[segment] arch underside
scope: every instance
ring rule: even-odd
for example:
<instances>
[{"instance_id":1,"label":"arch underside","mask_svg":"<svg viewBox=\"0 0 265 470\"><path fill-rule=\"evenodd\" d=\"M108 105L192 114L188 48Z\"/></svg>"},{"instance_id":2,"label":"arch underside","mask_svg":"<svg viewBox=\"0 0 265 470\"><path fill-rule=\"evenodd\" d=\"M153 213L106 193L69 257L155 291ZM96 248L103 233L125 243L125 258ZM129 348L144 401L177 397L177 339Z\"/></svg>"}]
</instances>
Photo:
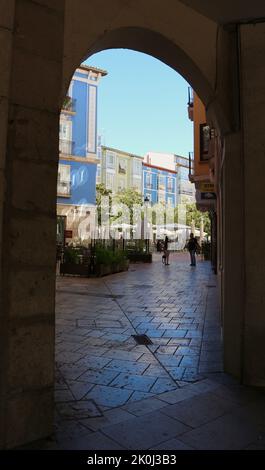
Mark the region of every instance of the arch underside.
<instances>
[{"instance_id":1,"label":"arch underside","mask_svg":"<svg viewBox=\"0 0 265 470\"><path fill-rule=\"evenodd\" d=\"M87 59L92 55L101 51L111 49L130 49L147 54L161 61L183 76L184 78L196 92L204 104L207 110L209 104L214 103L213 109L214 119L221 131L222 129L224 133L227 127L227 121L221 107L216 100L215 93L210 83L199 68L191 58L186 54L182 48L178 47L175 43L159 33L148 29L137 27L123 27L103 33L84 51L76 58L76 63L71 64L71 72L68 73L67 82L69 86L74 71L80 63Z\"/></svg>"}]
</instances>

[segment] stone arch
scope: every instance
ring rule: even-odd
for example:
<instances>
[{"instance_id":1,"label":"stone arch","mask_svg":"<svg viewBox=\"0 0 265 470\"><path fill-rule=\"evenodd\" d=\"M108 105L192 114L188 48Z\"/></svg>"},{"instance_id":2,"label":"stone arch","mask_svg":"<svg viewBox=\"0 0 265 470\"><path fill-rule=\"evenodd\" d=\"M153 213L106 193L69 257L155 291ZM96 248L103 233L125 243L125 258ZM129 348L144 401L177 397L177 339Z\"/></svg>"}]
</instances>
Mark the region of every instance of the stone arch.
<instances>
[{"instance_id":1,"label":"stone arch","mask_svg":"<svg viewBox=\"0 0 265 470\"><path fill-rule=\"evenodd\" d=\"M208 105L213 102L215 93L207 79L197 65L183 50L161 34L150 30L136 27L127 27L114 30L100 37L96 43L81 57L77 60L77 64L73 64L71 72L65 81L65 84L69 84L74 71L79 64L94 54L103 50L112 49L129 49L144 53L156 58L173 69L184 77L200 97L207 109ZM220 106L215 106L215 120L218 124L219 128L226 128L228 124ZM66 88L63 92L66 93Z\"/></svg>"},{"instance_id":2,"label":"stone arch","mask_svg":"<svg viewBox=\"0 0 265 470\"><path fill-rule=\"evenodd\" d=\"M105 0L94 2L92 7L82 0L66 0L63 81L62 94L65 95L75 69L86 59L93 54L106 49L125 48L145 53L160 60L182 75L191 85L204 103L207 111L214 125L219 128L222 134L230 133L232 125L231 103L227 94L222 91L223 84L218 82L217 76L219 57L221 51L223 72L221 81L226 83L228 68L224 58L224 53L230 46L230 39L228 33L220 29L216 23L177 1L165 0L162 9L160 1L154 1L136 2L114 0L110 6ZM91 28L87 29L87 17L92 14L95 23Z\"/></svg>"},{"instance_id":3,"label":"stone arch","mask_svg":"<svg viewBox=\"0 0 265 470\"><path fill-rule=\"evenodd\" d=\"M213 110L223 134L232 128L234 88L230 86L230 70L234 71L237 57L230 46L237 33L228 33L215 22L201 15L177 0L111 0L47 0L38 2L13 0L0 7L1 27L5 50L2 62L4 73L0 76L2 133L0 145L1 179L0 204L2 285L0 296L1 316L0 347L2 373L0 380L0 448L12 447L52 433L54 348L55 245L56 214L55 209L58 154L58 130L60 98L65 92L74 70L85 57L100 50L112 47L129 47L153 55L179 71L194 87L208 108ZM230 221L234 223L233 228L235 235L243 219L237 208L241 206L241 183L239 183L238 200L227 224L227 232L231 232ZM232 324L229 357L233 355L234 338L232 334L241 318L241 307L236 304L234 309L230 302L230 311L238 310L238 323ZM239 140L234 139L231 145L231 159L236 153L235 170L240 169ZM229 267L239 266L234 278L241 269L233 254ZM258 36L254 45L263 43ZM229 186L234 190L234 181ZM236 360L234 370L238 371Z\"/></svg>"}]
</instances>

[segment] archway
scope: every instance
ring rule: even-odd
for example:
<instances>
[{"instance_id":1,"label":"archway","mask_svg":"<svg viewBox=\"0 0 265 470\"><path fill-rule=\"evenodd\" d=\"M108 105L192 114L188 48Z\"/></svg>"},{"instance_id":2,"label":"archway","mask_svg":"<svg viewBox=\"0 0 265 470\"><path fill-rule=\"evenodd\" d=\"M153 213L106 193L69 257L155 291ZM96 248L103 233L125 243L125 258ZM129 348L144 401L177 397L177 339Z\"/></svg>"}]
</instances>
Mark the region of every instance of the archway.
<instances>
[{"instance_id":1,"label":"archway","mask_svg":"<svg viewBox=\"0 0 265 470\"><path fill-rule=\"evenodd\" d=\"M172 279L164 273L165 279L160 285L158 278L161 267L161 262L159 254L153 269L149 269L145 276L143 272L139 271L139 279L137 280L138 267L132 268L135 274L129 274L129 279L117 275L117 281L112 279L109 286L108 278L99 279L97 283L93 280L78 284L77 280L60 280L59 284L61 288L58 293L61 300L58 310L58 368L57 372L62 382L58 384L58 401L60 410L70 413L70 409L73 403L73 398L67 389L67 383L74 394L79 389L78 399L87 400L77 404L90 405L89 399L93 399L99 407L124 405L126 400L151 396L153 392L158 394L178 386L172 379L177 379L185 385L185 378L192 382L203 378L198 374L197 361L201 347L201 336L200 332L203 328L205 307L201 305L195 315L193 311L198 305L187 307L188 298L193 296L193 289L199 289L194 285L186 291L180 288L182 271L185 285L189 261L179 263L172 260L171 274L174 279L174 272L180 268L180 273L176 272L176 285L166 286L166 279L171 283ZM156 67L149 75L144 63L160 63L142 54L131 54L127 51L129 57L141 56L142 66L126 64L126 77L133 76L131 86L125 79L125 90L134 92L133 84L139 77L139 88L145 89L142 76L145 72L149 78L149 87L151 78L159 75ZM187 93L187 83L183 81L182 93L171 94L171 103L167 104L176 114L176 101L181 101L183 109L183 120L188 121L186 105ZM146 330L153 344L152 349L137 346L130 334L135 335ZM169 85L171 76L176 76L175 72L166 67L163 76L163 67L159 64L160 80L157 81L157 87L161 86L161 92ZM123 77L124 65L117 72L100 61L101 54L93 57L91 62L98 67L108 70L110 76ZM138 113L142 114L148 105L137 98L139 89L134 98ZM167 105L156 104L158 116L167 114ZM167 296L177 297L170 300L172 304L171 311L163 311ZM123 99L126 114L130 115L130 100L125 95ZM129 138L123 149L137 153L131 146L132 142ZM148 310L153 311L153 320L148 328ZM126 51L122 54L115 49L111 57L126 56ZM125 155L117 156L118 150L112 159L123 160ZM127 305L135 289L134 301L131 306ZM107 169L107 160L101 160L101 168ZM177 311L181 306L184 301L183 313L178 315ZM129 381L129 389L122 386L125 380ZM137 132L129 125L132 135L136 136ZM211 354L213 363L215 343L213 344ZM137 130L146 134L148 127ZM116 298L119 281L122 285ZM206 273L201 272L201 277L205 280ZM171 318L167 318L167 314L172 314L172 321L170 325ZM176 351L181 343L184 347L178 349L179 356ZM80 69L78 74L89 72ZM156 367L149 367L152 360ZM146 350L143 359L139 355ZM203 294L203 303L208 294ZM163 376L156 382L159 373ZM156 91L151 99L155 101ZM163 286L168 293L162 293ZM123 122L125 117L124 113L117 112L123 116ZM202 291L207 290L207 286L202 287ZM157 289L151 288L154 282ZM143 295L146 291L146 298L144 302ZM114 110L115 103L109 108ZM162 298L158 301L159 291ZM117 381L116 378L121 372L121 376ZM172 129L173 136L177 130ZM198 285L199 279L193 281ZM71 367L66 363L73 362ZM188 141L192 146L192 138ZM127 324L127 332L123 332ZM94 285L95 293L91 292ZM66 298L70 301L68 307ZM166 337L159 339L165 333ZM152 138L148 143L152 145ZM179 331L172 331L178 327ZM190 352L193 357L188 358ZM117 398L118 391L121 396ZM176 144L172 144L176 150ZM142 290L140 278L142 278ZM215 356L217 364L217 352ZM139 359L140 363L134 363ZM65 377L65 388L63 383ZM204 373L206 368L204 363ZM191 348L186 347L190 344Z\"/></svg>"},{"instance_id":2,"label":"archway","mask_svg":"<svg viewBox=\"0 0 265 470\"><path fill-rule=\"evenodd\" d=\"M8 159L5 170L6 184L3 239L6 249L3 257L4 277L2 302L4 314L1 347L4 371L1 382L1 447L10 447L49 434L51 430L53 401L52 386L53 382L54 348L53 343L54 325L55 202L58 153L58 121L62 65L63 60L64 76L61 97L65 94L72 73L83 58L98 50L105 48L126 46L153 54L178 70L191 82L207 106L208 112L218 124L221 133L226 133L233 130L236 102L229 98L234 96L234 86L229 88L234 51L229 51L236 35L220 30L215 22L204 17L178 2L166 1L162 7L159 1L135 2L118 0L111 2L59 1L49 7L27 1L25 7L37 19L41 13L43 29L39 30L26 21L27 15L22 7L10 12L12 26L15 22L21 26L15 30L16 38L11 56L11 39L8 37L9 51L8 62L10 74L5 81L5 120L9 119L9 130ZM232 145L237 150L239 139L229 136L226 151L232 153ZM231 333L240 331L236 316ZM238 375L238 359L231 369ZM33 175L31 185L27 184L26 174ZM43 41L43 32L48 32L49 42ZM37 72L36 76L27 72L31 66ZM219 63L223 64L222 74L217 72ZM22 66L22 61L26 58L28 67ZM231 357L233 352L233 340L230 344ZM21 426L16 426L18 415ZM240 305L235 303L236 310L240 310ZM25 176L21 184L22 169ZM26 171L22 162L27 162ZM64 31L64 53L63 48L63 27ZM39 80L41 87L36 86Z\"/></svg>"}]
</instances>

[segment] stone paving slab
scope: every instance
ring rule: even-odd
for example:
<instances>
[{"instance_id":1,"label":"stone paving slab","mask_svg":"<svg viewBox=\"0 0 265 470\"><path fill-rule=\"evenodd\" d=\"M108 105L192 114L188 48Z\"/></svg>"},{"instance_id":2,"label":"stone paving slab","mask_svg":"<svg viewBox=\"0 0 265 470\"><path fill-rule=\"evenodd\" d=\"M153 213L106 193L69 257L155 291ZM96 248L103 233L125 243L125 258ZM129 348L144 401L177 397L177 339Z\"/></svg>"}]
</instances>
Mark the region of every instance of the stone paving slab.
<instances>
[{"instance_id":1,"label":"stone paving slab","mask_svg":"<svg viewBox=\"0 0 265 470\"><path fill-rule=\"evenodd\" d=\"M243 418L235 415L231 413L216 419L205 425L186 433L179 438L182 442L195 448L195 449L212 450L240 450L245 448L255 440L257 440L260 434L259 429L254 424Z\"/></svg>"},{"instance_id":2,"label":"stone paving slab","mask_svg":"<svg viewBox=\"0 0 265 470\"><path fill-rule=\"evenodd\" d=\"M133 389L127 390L120 388L111 387L107 386L96 385L92 390L92 391L88 393L86 397L94 400L98 405L101 408L102 405L108 407L118 407L124 405L129 399L133 393Z\"/></svg>"},{"instance_id":3,"label":"stone paving slab","mask_svg":"<svg viewBox=\"0 0 265 470\"><path fill-rule=\"evenodd\" d=\"M218 304L216 300L217 289L208 286L216 285L216 278L212 273L209 263L199 261L195 270L191 270L187 254L171 255L171 264L166 271L159 257L155 256L152 265L135 265L127 272L109 276L101 279L58 278L56 330L56 424L54 440L39 443L40 448L91 449L155 449L164 450L234 448L260 448L264 445L265 399L263 394L238 385L235 380L223 373ZM137 345L132 335L147 333L153 342L150 346Z\"/></svg>"},{"instance_id":4,"label":"stone paving slab","mask_svg":"<svg viewBox=\"0 0 265 470\"><path fill-rule=\"evenodd\" d=\"M216 397L213 393L208 392L190 398L180 403L163 408L161 412L176 419L193 428L196 428L221 416L230 411L237 406L233 402Z\"/></svg>"},{"instance_id":5,"label":"stone paving slab","mask_svg":"<svg viewBox=\"0 0 265 470\"><path fill-rule=\"evenodd\" d=\"M115 425L104 427L103 433L107 436L115 436L115 441L127 449L147 449L153 446L183 433L190 428L170 417L163 415L158 410L155 414L151 413L137 418L133 418L124 422Z\"/></svg>"}]
</instances>

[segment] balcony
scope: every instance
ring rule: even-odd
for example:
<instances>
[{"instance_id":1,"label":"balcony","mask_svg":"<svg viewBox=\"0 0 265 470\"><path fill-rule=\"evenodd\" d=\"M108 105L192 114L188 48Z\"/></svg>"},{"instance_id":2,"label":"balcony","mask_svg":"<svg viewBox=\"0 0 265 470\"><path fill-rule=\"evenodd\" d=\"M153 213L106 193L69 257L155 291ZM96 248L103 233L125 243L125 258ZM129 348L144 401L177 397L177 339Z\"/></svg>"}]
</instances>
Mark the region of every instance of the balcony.
<instances>
[{"instance_id":1,"label":"balcony","mask_svg":"<svg viewBox=\"0 0 265 470\"><path fill-rule=\"evenodd\" d=\"M60 156L69 156L73 155L74 142L73 141L64 139L60 139L59 142L59 150Z\"/></svg>"},{"instance_id":2,"label":"balcony","mask_svg":"<svg viewBox=\"0 0 265 470\"><path fill-rule=\"evenodd\" d=\"M58 181L57 186L57 196L60 197L71 197L71 181Z\"/></svg>"},{"instance_id":3,"label":"balcony","mask_svg":"<svg viewBox=\"0 0 265 470\"><path fill-rule=\"evenodd\" d=\"M193 112L194 100L193 89L190 87L188 87L188 116L191 121L193 121Z\"/></svg>"},{"instance_id":4,"label":"balcony","mask_svg":"<svg viewBox=\"0 0 265 470\"><path fill-rule=\"evenodd\" d=\"M189 152L189 178L190 182L194 183L194 154L193 152Z\"/></svg>"},{"instance_id":5,"label":"balcony","mask_svg":"<svg viewBox=\"0 0 265 470\"><path fill-rule=\"evenodd\" d=\"M62 111L70 113L75 113L76 111L76 99L71 98L70 96L66 96L63 103L62 107Z\"/></svg>"}]
</instances>

